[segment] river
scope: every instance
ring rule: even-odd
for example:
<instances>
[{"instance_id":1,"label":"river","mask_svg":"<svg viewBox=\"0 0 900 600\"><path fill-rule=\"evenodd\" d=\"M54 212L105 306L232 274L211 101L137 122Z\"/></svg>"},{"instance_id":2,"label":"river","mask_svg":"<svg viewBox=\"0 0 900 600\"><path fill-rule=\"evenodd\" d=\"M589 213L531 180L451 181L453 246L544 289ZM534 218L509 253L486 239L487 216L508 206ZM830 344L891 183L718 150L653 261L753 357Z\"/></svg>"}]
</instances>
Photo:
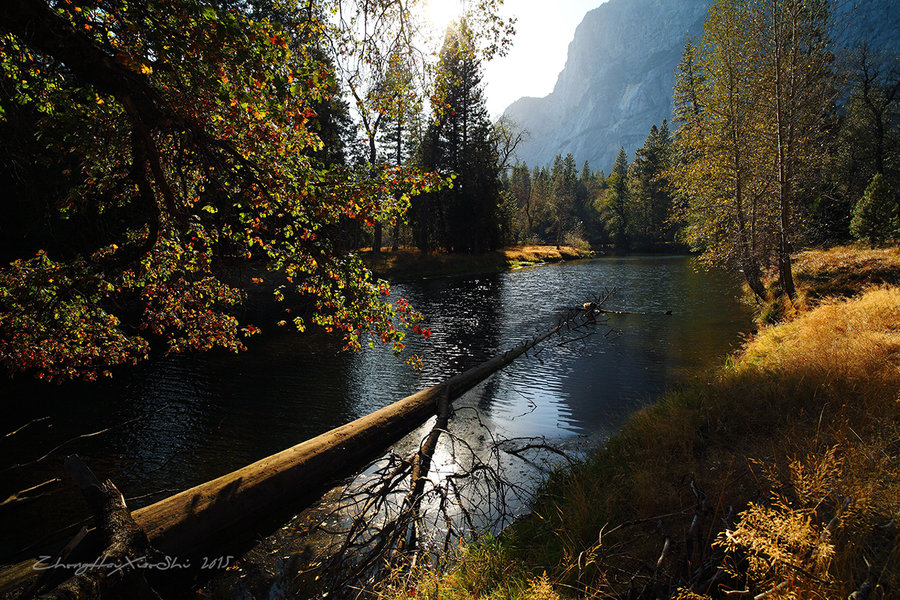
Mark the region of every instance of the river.
<instances>
[{"instance_id":1,"label":"river","mask_svg":"<svg viewBox=\"0 0 900 600\"><path fill-rule=\"evenodd\" d=\"M562 442L580 435L604 436L616 430L629 413L700 370L715 367L751 327L750 310L739 301L739 283L726 272L703 272L692 258L680 256L628 256L549 265L483 276L437 278L395 285L392 293L404 296L423 313L433 334L429 339L407 338L409 350L420 354L425 368L418 374L384 348L341 354L338 342L315 334L302 337L282 329L267 332L240 354L215 353L169 357L118 373L114 379L97 383L48 386L29 381L1 384L5 433L35 418L50 417L3 443L1 468L33 459L73 437L114 426L110 432L68 443L55 457L30 467L6 471L0 493L5 495L61 475L62 456L78 452L100 477L112 477L135 508L235 469L363 415L458 372L551 327L570 308L614 290L604 308L629 313L608 315L608 323L547 342L538 355L519 359L462 399L477 408L494 433L508 437L541 436ZM66 482L50 494L22 506L0 509L0 559L7 558L87 515L77 491Z\"/></svg>"}]
</instances>

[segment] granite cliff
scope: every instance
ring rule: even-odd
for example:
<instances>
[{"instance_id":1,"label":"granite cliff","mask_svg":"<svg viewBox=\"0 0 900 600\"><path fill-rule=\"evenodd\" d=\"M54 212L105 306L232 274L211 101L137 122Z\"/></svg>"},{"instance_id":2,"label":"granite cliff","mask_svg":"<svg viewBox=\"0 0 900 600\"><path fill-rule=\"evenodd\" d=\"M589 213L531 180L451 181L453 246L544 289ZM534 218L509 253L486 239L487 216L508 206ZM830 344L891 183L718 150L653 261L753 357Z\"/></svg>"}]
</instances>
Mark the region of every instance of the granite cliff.
<instances>
[{"instance_id":1,"label":"granite cliff","mask_svg":"<svg viewBox=\"0 0 900 600\"><path fill-rule=\"evenodd\" d=\"M624 146L630 157L643 144L651 126L671 116L675 71L687 35L699 35L711 0L610 0L586 14L569 46L567 62L551 94L542 98L524 97L509 106L503 114L528 132L528 138L518 149L519 159L532 166L551 163L557 153L573 152L579 165L586 160L594 167L609 171L620 146ZM844 43L866 38L873 47L900 48L897 25L900 21L900 3L895 0L859 0L838 3L835 37Z\"/></svg>"}]
</instances>

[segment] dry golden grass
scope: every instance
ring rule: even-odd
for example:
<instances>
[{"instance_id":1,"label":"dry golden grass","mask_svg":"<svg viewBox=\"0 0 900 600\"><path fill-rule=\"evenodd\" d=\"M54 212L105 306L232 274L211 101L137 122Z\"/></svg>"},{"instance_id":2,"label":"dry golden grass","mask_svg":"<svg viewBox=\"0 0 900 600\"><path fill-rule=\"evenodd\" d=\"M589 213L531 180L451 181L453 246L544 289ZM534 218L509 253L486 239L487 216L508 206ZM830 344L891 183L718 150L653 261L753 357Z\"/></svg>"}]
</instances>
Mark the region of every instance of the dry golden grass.
<instances>
[{"instance_id":1,"label":"dry golden grass","mask_svg":"<svg viewBox=\"0 0 900 600\"><path fill-rule=\"evenodd\" d=\"M435 598L525 598L530 578L547 571L556 591L579 597L623 598L664 588L684 599L725 598L729 591L776 598L845 598L868 582L874 599L900 596L900 289L881 287L849 300L830 299L786 324L762 330L722 371L667 397L639 413L582 467L556 472L546 484L532 517L507 531L498 543L480 547L477 561L470 560L450 578L431 575ZM666 555L660 559L666 537L670 542Z\"/></svg>"},{"instance_id":2,"label":"dry golden grass","mask_svg":"<svg viewBox=\"0 0 900 600\"><path fill-rule=\"evenodd\" d=\"M896 366L900 345L900 288L882 288L871 290L853 301L832 298L823 302L817 309L802 314L791 322L778 327L764 328L748 345L742 357L742 368L777 368L787 371L813 373L819 376L862 377L876 377L880 374L890 374L891 365Z\"/></svg>"},{"instance_id":3,"label":"dry golden grass","mask_svg":"<svg viewBox=\"0 0 900 600\"><path fill-rule=\"evenodd\" d=\"M591 253L569 246L561 246L557 248L553 246L529 245L506 248L500 251L508 263L525 263L556 262L588 257Z\"/></svg>"},{"instance_id":4,"label":"dry golden grass","mask_svg":"<svg viewBox=\"0 0 900 600\"><path fill-rule=\"evenodd\" d=\"M871 576L885 589L898 593L900 566L900 459L900 289L873 289L856 300L830 301L784 325L765 329L716 379L695 385L638 414L585 468L553 484L538 509L542 522L518 541L532 551L541 530L552 532L557 541L532 555L556 556L559 581L573 586L573 559L588 549L595 569L585 587L615 597L624 596L637 564L654 565L663 544L663 530L674 539L685 534L698 513L707 529L703 539L688 540L660 565L670 582L689 581L683 564L711 558L717 550L709 542L718 538L718 552L728 551L721 568L731 570L726 586L761 593L783 585L773 597L846 597ZM707 494L709 514L699 513L686 481L692 481ZM739 513L729 537L723 538L721 520L730 505ZM635 521L596 544L599 529ZM706 590L692 589L687 597L702 597ZM826 525L837 517L833 532L825 534Z\"/></svg>"},{"instance_id":5,"label":"dry golden grass","mask_svg":"<svg viewBox=\"0 0 900 600\"><path fill-rule=\"evenodd\" d=\"M771 323L790 319L829 297L850 297L869 287L884 285L900 285L900 247L870 248L859 246L839 246L824 250L807 250L794 255L793 269L798 296L793 305L785 299L780 297L780 289L776 272L770 272L764 282L772 299L760 308L760 322Z\"/></svg>"}]
</instances>

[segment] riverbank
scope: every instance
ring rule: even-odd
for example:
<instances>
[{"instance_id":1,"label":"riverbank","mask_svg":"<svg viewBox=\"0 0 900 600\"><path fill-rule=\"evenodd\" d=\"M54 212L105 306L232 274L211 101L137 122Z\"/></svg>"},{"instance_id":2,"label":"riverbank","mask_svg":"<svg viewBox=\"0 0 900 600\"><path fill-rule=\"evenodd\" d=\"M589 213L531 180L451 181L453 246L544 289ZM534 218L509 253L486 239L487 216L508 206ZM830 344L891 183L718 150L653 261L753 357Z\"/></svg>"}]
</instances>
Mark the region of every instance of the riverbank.
<instances>
[{"instance_id":1,"label":"riverbank","mask_svg":"<svg viewBox=\"0 0 900 600\"><path fill-rule=\"evenodd\" d=\"M557 247L553 246L527 245L506 248L481 254L454 254L442 252L427 253L411 248L403 248L396 251L384 250L378 254L365 251L361 254L364 262L377 276L393 281L404 281L433 276L481 273L492 273L530 265L581 259L590 257L594 254L588 250L583 250L568 246Z\"/></svg>"},{"instance_id":2,"label":"riverbank","mask_svg":"<svg viewBox=\"0 0 900 600\"><path fill-rule=\"evenodd\" d=\"M794 254L793 270L797 291L797 299L792 303L782 296L780 283L775 271L768 273L764 281L770 299L759 307L758 321L762 324L772 324L790 319L816 306L822 299L836 297L852 297L868 287L879 285L900 286L900 247L866 248L851 246L839 246L824 250L809 250Z\"/></svg>"},{"instance_id":3,"label":"riverbank","mask_svg":"<svg viewBox=\"0 0 900 600\"><path fill-rule=\"evenodd\" d=\"M530 517L508 529L499 539L487 538L463 548L458 568L445 576L424 570L383 593L388 597L456 598L673 597L684 599L739 597L845 598L857 590L861 597L898 597L900 582L900 288L888 285L900 254L897 249L878 251L839 248L798 254L797 278L804 300L788 322L762 329L723 367L635 415L624 428L582 465L556 472L544 486Z\"/></svg>"}]
</instances>

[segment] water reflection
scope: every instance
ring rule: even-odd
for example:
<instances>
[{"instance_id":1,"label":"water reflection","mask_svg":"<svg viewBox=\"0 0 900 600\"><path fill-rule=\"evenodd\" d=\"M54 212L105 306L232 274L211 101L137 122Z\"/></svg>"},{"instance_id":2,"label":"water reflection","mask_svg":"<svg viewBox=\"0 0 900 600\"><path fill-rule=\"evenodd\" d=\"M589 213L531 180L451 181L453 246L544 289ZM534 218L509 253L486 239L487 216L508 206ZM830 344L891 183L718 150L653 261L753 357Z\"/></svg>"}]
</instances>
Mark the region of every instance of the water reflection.
<instances>
[{"instance_id":1,"label":"water reflection","mask_svg":"<svg viewBox=\"0 0 900 600\"><path fill-rule=\"evenodd\" d=\"M334 340L313 336L300 338L283 329L270 332L239 356L224 353L166 358L119 374L114 380L94 385L41 386L28 382L2 385L6 432L36 417L51 415L50 426L39 426L0 448L6 465L33 459L71 437L129 422L103 435L71 443L60 456L36 466L7 473L0 492L7 494L60 475L62 455L79 452L101 477L110 477L130 496L190 487L352 420L458 372L553 326L565 311L616 287L607 307L639 314L610 315L608 329L598 324L594 335L578 341L551 340L536 357L518 360L460 401L479 408L483 419L499 435L565 437L583 433L606 435L617 428L628 413L698 368L714 364L739 341L739 333L749 328L749 313L737 300L738 284L721 273L703 273L686 257L625 257L541 267L488 276L434 279L395 286L395 294L402 294L424 313L432 338L408 338L409 349L423 357L424 371L417 375L385 348L345 355ZM0 512L0 555L7 555L37 538L84 516L81 501L70 485L25 506ZM135 507L158 499L151 497L132 503Z\"/></svg>"}]
</instances>

